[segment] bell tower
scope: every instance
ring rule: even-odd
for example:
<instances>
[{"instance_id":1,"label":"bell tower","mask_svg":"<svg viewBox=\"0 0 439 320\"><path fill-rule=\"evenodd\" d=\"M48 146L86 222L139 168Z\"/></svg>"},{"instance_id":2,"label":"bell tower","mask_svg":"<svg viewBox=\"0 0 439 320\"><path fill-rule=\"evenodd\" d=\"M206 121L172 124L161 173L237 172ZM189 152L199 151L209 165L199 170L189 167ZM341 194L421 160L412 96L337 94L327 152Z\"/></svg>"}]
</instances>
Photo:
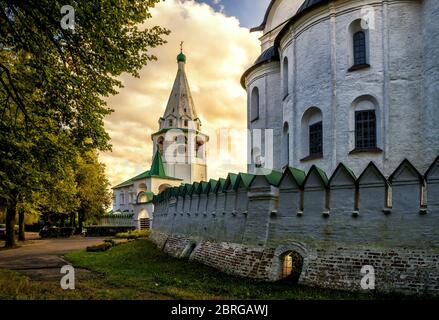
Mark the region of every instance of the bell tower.
<instances>
[{"instance_id":1,"label":"bell tower","mask_svg":"<svg viewBox=\"0 0 439 320\"><path fill-rule=\"evenodd\" d=\"M167 175L176 178L182 179L184 183L190 183L207 180L206 148L209 137L201 132L201 122L197 115L186 74L185 68L186 64L186 56L183 52L183 41L177 58L178 68L177 73L169 99L164 114L159 120L159 131L151 135L154 145L154 155L158 150L162 156L163 162Z\"/></svg>"}]
</instances>

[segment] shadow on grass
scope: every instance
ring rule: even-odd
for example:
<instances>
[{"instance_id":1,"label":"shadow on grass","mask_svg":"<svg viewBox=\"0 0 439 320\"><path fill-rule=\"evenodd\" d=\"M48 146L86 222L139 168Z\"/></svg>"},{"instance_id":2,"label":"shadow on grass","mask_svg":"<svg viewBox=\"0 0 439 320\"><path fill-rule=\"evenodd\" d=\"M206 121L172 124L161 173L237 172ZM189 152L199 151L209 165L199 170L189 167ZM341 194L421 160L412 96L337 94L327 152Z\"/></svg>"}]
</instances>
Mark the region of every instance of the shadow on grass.
<instances>
[{"instance_id":1,"label":"shadow on grass","mask_svg":"<svg viewBox=\"0 0 439 320\"><path fill-rule=\"evenodd\" d=\"M108 251L99 253L88 253L84 251L72 252L65 257L76 266L105 274L105 279L101 285L108 289L105 293L105 298L142 299L146 295L153 299L171 298L176 299L312 299L348 300L369 299L400 299L405 297L394 295L389 296L383 295L365 294L315 288L284 282L268 283L227 275L217 270L201 264L183 259L177 259L169 256L156 248L154 244L147 240L139 240L132 243L116 247ZM119 296L123 292L124 296Z\"/></svg>"}]
</instances>

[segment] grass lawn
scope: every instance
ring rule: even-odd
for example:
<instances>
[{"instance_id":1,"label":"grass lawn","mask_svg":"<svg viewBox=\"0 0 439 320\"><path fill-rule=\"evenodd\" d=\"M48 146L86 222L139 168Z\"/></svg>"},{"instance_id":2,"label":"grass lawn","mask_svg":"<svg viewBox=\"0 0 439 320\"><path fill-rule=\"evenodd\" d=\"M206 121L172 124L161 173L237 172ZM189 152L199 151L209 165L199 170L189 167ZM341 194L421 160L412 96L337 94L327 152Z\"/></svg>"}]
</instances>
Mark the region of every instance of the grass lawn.
<instances>
[{"instance_id":1,"label":"grass lawn","mask_svg":"<svg viewBox=\"0 0 439 320\"><path fill-rule=\"evenodd\" d=\"M153 243L146 240L138 240L131 243L115 247L105 252L89 253L84 250L71 253L65 257L77 268L81 267L93 271L95 276L76 281L76 289L64 291L59 288L59 283L31 281L26 277L12 271L0 270L0 299L12 298L19 299L361 299L374 298L371 296L335 291L310 288L286 283L263 283L226 275L212 268L196 263L173 258L156 249Z\"/></svg>"}]
</instances>

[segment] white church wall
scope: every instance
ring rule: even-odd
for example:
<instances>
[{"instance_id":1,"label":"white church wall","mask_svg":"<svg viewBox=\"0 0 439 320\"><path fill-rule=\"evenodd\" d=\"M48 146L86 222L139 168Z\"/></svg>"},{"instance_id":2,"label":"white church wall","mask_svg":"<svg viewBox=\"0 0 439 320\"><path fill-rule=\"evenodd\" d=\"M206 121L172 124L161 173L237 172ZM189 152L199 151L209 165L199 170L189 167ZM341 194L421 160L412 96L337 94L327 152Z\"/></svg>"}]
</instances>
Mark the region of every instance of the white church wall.
<instances>
[{"instance_id":1,"label":"white church wall","mask_svg":"<svg viewBox=\"0 0 439 320\"><path fill-rule=\"evenodd\" d=\"M436 63L439 53L434 41L439 35L439 28L434 18L439 10L437 2L429 0L419 1L396 1L385 2L371 1L339 1L312 11L296 21L280 41L279 54L281 66L285 56L289 60L289 95L284 101L283 78L278 87L279 97L282 108L282 120L278 120L279 112L267 115L266 123L277 123L280 128L287 121L290 129L290 165L306 170L314 164L331 174L337 163L342 162L349 166L357 175L372 159L387 177L405 157L409 158L424 172L439 150L438 131L439 114L434 109L437 104L439 88L439 68ZM314 106L320 108L323 115L324 145L324 158L302 161L306 148L301 127L301 118L307 109ZM355 110L370 109L373 104L377 119L377 151L351 153L355 146L355 127L354 118ZM352 55L351 25L360 19L372 7L373 14L367 34L369 68L351 71ZM264 64L247 74L246 85L256 83L273 71ZM256 123L250 123L249 128L257 127ZM280 136L276 145L282 145ZM269 98L267 104L276 99ZM275 169L282 169L281 163ZM270 110L270 104L264 108ZM279 71L280 78L284 72Z\"/></svg>"},{"instance_id":2,"label":"white church wall","mask_svg":"<svg viewBox=\"0 0 439 320\"><path fill-rule=\"evenodd\" d=\"M422 115L423 141L422 160L428 163L433 161L437 155L437 150L439 150L439 145L438 132L432 128L438 128L439 120L438 104L439 98L439 45L439 25L438 21L439 11L439 1L435 0L423 0L423 9L421 21L423 21L422 31L423 43L423 75L424 79L423 94L423 101L424 111Z\"/></svg>"},{"instance_id":3,"label":"white church wall","mask_svg":"<svg viewBox=\"0 0 439 320\"><path fill-rule=\"evenodd\" d=\"M426 176L427 186L427 201L428 205L427 208L429 213L439 216L439 157L435 162L435 163Z\"/></svg>"}]
</instances>

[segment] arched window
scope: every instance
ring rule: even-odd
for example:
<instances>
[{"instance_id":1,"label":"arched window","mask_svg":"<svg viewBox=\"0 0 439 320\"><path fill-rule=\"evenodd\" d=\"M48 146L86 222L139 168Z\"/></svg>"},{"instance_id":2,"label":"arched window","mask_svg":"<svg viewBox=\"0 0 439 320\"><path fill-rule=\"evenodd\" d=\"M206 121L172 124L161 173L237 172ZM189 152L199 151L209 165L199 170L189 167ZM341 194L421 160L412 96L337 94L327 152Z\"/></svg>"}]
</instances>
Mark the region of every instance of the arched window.
<instances>
[{"instance_id":1,"label":"arched window","mask_svg":"<svg viewBox=\"0 0 439 320\"><path fill-rule=\"evenodd\" d=\"M369 67L369 58L370 54L369 49L369 32L367 29L363 29L364 24L361 19L356 19L349 27L349 38L350 55L349 53L350 58L349 61L350 67L349 71L353 71Z\"/></svg>"},{"instance_id":2,"label":"arched window","mask_svg":"<svg viewBox=\"0 0 439 320\"><path fill-rule=\"evenodd\" d=\"M349 143L353 149L353 151L362 151L372 149L378 151L381 145L381 137L380 120L381 118L378 103L375 98L369 95L364 95L354 100L350 117L350 122L349 127L352 134L349 139Z\"/></svg>"},{"instance_id":3,"label":"arched window","mask_svg":"<svg viewBox=\"0 0 439 320\"><path fill-rule=\"evenodd\" d=\"M314 158L323 156L323 122L322 113L320 109L316 107L310 107L304 114L302 118L302 140L301 138L302 145L302 154L306 157L301 160L306 160L310 157Z\"/></svg>"},{"instance_id":4,"label":"arched window","mask_svg":"<svg viewBox=\"0 0 439 320\"><path fill-rule=\"evenodd\" d=\"M359 31L354 34L353 38L354 54L354 65L364 65L367 63L366 56L366 35L364 31Z\"/></svg>"},{"instance_id":5,"label":"arched window","mask_svg":"<svg viewBox=\"0 0 439 320\"><path fill-rule=\"evenodd\" d=\"M283 130L282 149L282 166L285 167L289 166L289 127L288 122L285 122Z\"/></svg>"},{"instance_id":6,"label":"arched window","mask_svg":"<svg viewBox=\"0 0 439 320\"><path fill-rule=\"evenodd\" d=\"M322 155L323 151L323 130L322 121L313 124L309 126L309 155L311 156Z\"/></svg>"},{"instance_id":7,"label":"arched window","mask_svg":"<svg viewBox=\"0 0 439 320\"><path fill-rule=\"evenodd\" d=\"M205 157L205 138L201 136L197 136L195 139L195 149L196 147L195 153L197 158L204 159Z\"/></svg>"},{"instance_id":8,"label":"arched window","mask_svg":"<svg viewBox=\"0 0 439 320\"><path fill-rule=\"evenodd\" d=\"M288 63L288 59L289 58L285 57L283 63L283 92L284 98L288 96L289 92L289 76Z\"/></svg>"},{"instance_id":9,"label":"arched window","mask_svg":"<svg viewBox=\"0 0 439 320\"><path fill-rule=\"evenodd\" d=\"M251 98L251 121L254 121L258 119L259 117L259 89L256 87L254 87L252 91Z\"/></svg>"},{"instance_id":10,"label":"arched window","mask_svg":"<svg viewBox=\"0 0 439 320\"><path fill-rule=\"evenodd\" d=\"M172 127L173 125L173 119L169 119L168 122L169 127Z\"/></svg>"},{"instance_id":11,"label":"arched window","mask_svg":"<svg viewBox=\"0 0 439 320\"><path fill-rule=\"evenodd\" d=\"M160 153L163 154L164 138L165 137L161 136L157 139L157 146Z\"/></svg>"},{"instance_id":12,"label":"arched window","mask_svg":"<svg viewBox=\"0 0 439 320\"><path fill-rule=\"evenodd\" d=\"M375 148L377 147L376 121L375 110L363 110L361 111L355 111L355 147L357 150L361 150Z\"/></svg>"}]
</instances>

